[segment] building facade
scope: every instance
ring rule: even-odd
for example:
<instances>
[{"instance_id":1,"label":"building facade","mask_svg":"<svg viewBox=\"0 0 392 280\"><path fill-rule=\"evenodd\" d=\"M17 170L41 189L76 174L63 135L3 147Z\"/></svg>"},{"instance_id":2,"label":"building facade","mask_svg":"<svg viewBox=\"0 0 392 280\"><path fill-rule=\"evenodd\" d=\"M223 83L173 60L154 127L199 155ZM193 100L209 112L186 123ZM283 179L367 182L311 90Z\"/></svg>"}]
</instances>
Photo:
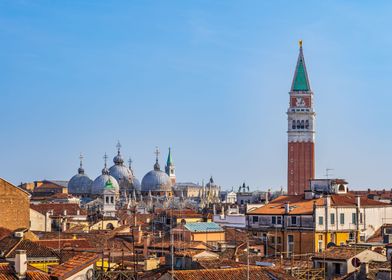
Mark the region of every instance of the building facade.
<instances>
[{"instance_id":1,"label":"building facade","mask_svg":"<svg viewBox=\"0 0 392 280\"><path fill-rule=\"evenodd\" d=\"M0 222L0 226L8 229L13 230L20 228L28 228L30 219L29 200L29 193L28 193L22 189L15 186L0 177L0 211L1 215Z\"/></svg>"},{"instance_id":2,"label":"building facade","mask_svg":"<svg viewBox=\"0 0 392 280\"><path fill-rule=\"evenodd\" d=\"M377 232L384 224L392 219L392 205L370 199L364 196L360 197L347 192L347 186L343 185L344 180L330 180L326 183L335 189L335 182L341 182L336 188L336 192L322 193L311 190L302 195L293 195L281 196L266 205L251 211L247 213L248 229L264 239L267 255L280 255L289 256L293 253L298 254L321 252L327 248L328 244L339 246L354 243L365 242Z\"/></svg>"},{"instance_id":3,"label":"building facade","mask_svg":"<svg viewBox=\"0 0 392 280\"><path fill-rule=\"evenodd\" d=\"M302 47L302 41L300 41L299 55L290 92L289 93L290 97L289 106L287 113L288 117L288 179L287 184L288 190L288 194L303 194L305 189L309 187L309 180L314 178L315 172L315 113L313 107L313 93L310 87L310 83L308 77Z\"/></svg>"}]
</instances>

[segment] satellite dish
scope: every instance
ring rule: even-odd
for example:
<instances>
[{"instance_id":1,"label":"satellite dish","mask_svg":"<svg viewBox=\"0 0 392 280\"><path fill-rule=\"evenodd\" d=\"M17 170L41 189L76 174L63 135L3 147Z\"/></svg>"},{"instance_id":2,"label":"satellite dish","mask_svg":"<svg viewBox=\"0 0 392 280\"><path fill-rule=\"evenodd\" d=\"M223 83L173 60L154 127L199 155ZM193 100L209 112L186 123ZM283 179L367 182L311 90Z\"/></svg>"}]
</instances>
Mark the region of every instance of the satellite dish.
<instances>
[{"instance_id":1,"label":"satellite dish","mask_svg":"<svg viewBox=\"0 0 392 280\"><path fill-rule=\"evenodd\" d=\"M334 242L330 242L327 244L327 248L334 247L336 247L336 244Z\"/></svg>"},{"instance_id":2,"label":"satellite dish","mask_svg":"<svg viewBox=\"0 0 392 280\"><path fill-rule=\"evenodd\" d=\"M357 258L355 258L357 257L353 258L351 262L353 266L357 268L361 265L361 261Z\"/></svg>"}]
</instances>

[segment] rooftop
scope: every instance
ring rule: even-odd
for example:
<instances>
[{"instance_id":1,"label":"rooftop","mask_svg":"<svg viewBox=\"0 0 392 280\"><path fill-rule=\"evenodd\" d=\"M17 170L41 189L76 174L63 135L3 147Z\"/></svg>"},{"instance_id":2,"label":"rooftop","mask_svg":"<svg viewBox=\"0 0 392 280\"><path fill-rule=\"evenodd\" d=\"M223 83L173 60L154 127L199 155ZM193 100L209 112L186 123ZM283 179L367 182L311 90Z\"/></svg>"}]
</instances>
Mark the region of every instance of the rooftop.
<instances>
[{"instance_id":1,"label":"rooftop","mask_svg":"<svg viewBox=\"0 0 392 280\"><path fill-rule=\"evenodd\" d=\"M230 280L247 279L247 267L238 267L234 268L214 269L189 270L179 271L174 271L173 279L180 280ZM268 268L262 268L253 266L249 268L249 279L252 280L283 279L294 280L295 278L288 275L281 271L276 270ZM169 270L169 276L171 273Z\"/></svg>"},{"instance_id":2,"label":"rooftop","mask_svg":"<svg viewBox=\"0 0 392 280\"><path fill-rule=\"evenodd\" d=\"M352 258L362 252L366 250L365 248L361 248L347 247L341 246L337 247L333 246L335 247L331 247L320 253L316 253L314 257L312 258L317 259L323 258L321 259L338 260L348 260Z\"/></svg>"},{"instance_id":3,"label":"rooftop","mask_svg":"<svg viewBox=\"0 0 392 280\"><path fill-rule=\"evenodd\" d=\"M189 223L185 224L185 228L192 232L220 232L224 231L222 227L216 223L212 222L200 222L196 223Z\"/></svg>"},{"instance_id":4,"label":"rooftop","mask_svg":"<svg viewBox=\"0 0 392 280\"><path fill-rule=\"evenodd\" d=\"M51 268L50 273L52 278L57 279L65 279L86 268L90 265L95 263L98 258L98 255L90 253L81 253L79 254L60 265Z\"/></svg>"},{"instance_id":5,"label":"rooftop","mask_svg":"<svg viewBox=\"0 0 392 280\"><path fill-rule=\"evenodd\" d=\"M289 213L294 215L309 214L313 213L314 202L318 206L325 206L325 201L324 197L317 198L313 199L305 199L305 195L283 195L271 201L270 203L249 212L248 214L274 214L281 215L285 214L285 204L289 202L290 209ZM342 206L349 206L356 207L356 196L353 194L347 193L349 194L335 194L331 195L331 206L339 207ZM361 196L360 201L362 207L377 207L389 205L389 204L378 201Z\"/></svg>"}]
</instances>

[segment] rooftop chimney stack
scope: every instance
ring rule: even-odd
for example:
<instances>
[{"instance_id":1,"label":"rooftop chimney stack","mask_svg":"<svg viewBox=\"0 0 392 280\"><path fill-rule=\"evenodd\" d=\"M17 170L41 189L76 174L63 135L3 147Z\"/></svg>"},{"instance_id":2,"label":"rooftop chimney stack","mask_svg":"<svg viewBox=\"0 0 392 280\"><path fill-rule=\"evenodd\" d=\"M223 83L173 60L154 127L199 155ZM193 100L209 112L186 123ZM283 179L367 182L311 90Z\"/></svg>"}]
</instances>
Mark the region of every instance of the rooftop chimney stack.
<instances>
[{"instance_id":1,"label":"rooftop chimney stack","mask_svg":"<svg viewBox=\"0 0 392 280\"><path fill-rule=\"evenodd\" d=\"M356 198L356 202L357 208L360 208L361 206L360 200L361 196L357 195Z\"/></svg>"},{"instance_id":2,"label":"rooftop chimney stack","mask_svg":"<svg viewBox=\"0 0 392 280\"><path fill-rule=\"evenodd\" d=\"M15 263L15 271L19 279L26 279L27 263L27 259L26 250L16 250Z\"/></svg>"},{"instance_id":3,"label":"rooftop chimney stack","mask_svg":"<svg viewBox=\"0 0 392 280\"><path fill-rule=\"evenodd\" d=\"M286 214L290 212L290 207L289 202L286 202L285 205L285 212Z\"/></svg>"}]
</instances>

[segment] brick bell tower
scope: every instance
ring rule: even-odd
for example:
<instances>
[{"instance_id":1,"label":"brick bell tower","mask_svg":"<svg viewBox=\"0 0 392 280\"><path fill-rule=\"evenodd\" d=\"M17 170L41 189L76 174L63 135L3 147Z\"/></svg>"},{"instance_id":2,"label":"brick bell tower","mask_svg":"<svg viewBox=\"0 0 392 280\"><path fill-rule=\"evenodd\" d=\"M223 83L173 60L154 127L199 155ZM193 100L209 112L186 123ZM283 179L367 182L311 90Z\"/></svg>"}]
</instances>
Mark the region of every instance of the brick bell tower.
<instances>
[{"instance_id":1,"label":"brick bell tower","mask_svg":"<svg viewBox=\"0 0 392 280\"><path fill-rule=\"evenodd\" d=\"M299 55L290 92L290 104L287 112L288 118L288 180L287 184L288 188L288 194L293 195L298 194L303 194L305 189L309 189L309 180L314 178L315 172L315 113L313 109L313 93L311 90L306 68L303 54L302 41L299 41Z\"/></svg>"}]
</instances>

